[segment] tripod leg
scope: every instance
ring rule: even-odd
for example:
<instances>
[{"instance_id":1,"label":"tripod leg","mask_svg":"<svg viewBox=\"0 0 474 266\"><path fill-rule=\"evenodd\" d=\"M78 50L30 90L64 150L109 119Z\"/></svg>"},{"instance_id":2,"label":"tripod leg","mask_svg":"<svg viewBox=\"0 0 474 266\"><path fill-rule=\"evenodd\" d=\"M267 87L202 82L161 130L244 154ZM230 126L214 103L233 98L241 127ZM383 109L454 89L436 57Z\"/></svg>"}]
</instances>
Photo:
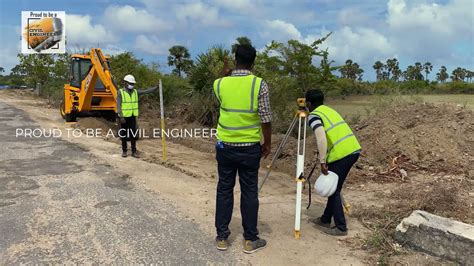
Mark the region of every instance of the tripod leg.
<instances>
[{"instance_id":1,"label":"tripod leg","mask_svg":"<svg viewBox=\"0 0 474 266\"><path fill-rule=\"evenodd\" d=\"M350 214L350 210L351 206L350 204L346 202L342 194L342 192L340 195L342 204L343 206L344 213L348 215Z\"/></svg>"},{"instance_id":2,"label":"tripod leg","mask_svg":"<svg viewBox=\"0 0 474 266\"><path fill-rule=\"evenodd\" d=\"M267 166L268 169L259 187L259 192L260 192L271 171L273 167L274 163L279 156L287 141L289 137L289 136L293 130L294 126L296 125L297 117L298 116L295 116L288 129L283 139L278 146L274 156L273 157L269 166Z\"/></svg>"},{"instance_id":3,"label":"tripod leg","mask_svg":"<svg viewBox=\"0 0 474 266\"><path fill-rule=\"evenodd\" d=\"M276 152L269 166L267 167L270 168L270 170L276 160L279 156L288 139L296 124L297 118L297 116L295 116L289 127L286 132L284 137L277 148Z\"/></svg>"}]
</instances>

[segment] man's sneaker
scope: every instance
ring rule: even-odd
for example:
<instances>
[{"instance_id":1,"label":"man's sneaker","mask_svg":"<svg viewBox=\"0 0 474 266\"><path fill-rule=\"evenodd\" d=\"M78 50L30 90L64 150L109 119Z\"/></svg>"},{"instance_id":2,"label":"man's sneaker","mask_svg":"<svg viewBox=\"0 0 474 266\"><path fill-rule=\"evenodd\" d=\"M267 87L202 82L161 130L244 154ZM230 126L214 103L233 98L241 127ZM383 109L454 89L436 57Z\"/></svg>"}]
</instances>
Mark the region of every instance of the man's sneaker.
<instances>
[{"instance_id":1,"label":"man's sneaker","mask_svg":"<svg viewBox=\"0 0 474 266\"><path fill-rule=\"evenodd\" d=\"M216 237L216 246L218 250L224 251L228 249L229 243L228 245L228 240L226 239L217 239Z\"/></svg>"},{"instance_id":2,"label":"man's sneaker","mask_svg":"<svg viewBox=\"0 0 474 266\"><path fill-rule=\"evenodd\" d=\"M265 247L267 243L266 240L262 239L258 239L254 241L248 240L244 240L243 249L244 253L250 254L255 252Z\"/></svg>"},{"instance_id":3,"label":"man's sneaker","mask_svg":"<svg viewBox=\"0 0 474 266\"><path fill-rule=\"evenodd\" d=\"M122 157L127 157L127 152L122 152Z\"/></svg>"},{"instance_id":4,"label":"man's sneaker","mask_svg":"<svg viewBox=\"0 0 474 266\"><path fill-rule=\"evenodd\" d=\"M326 228L330 228L330 223L326 223L322 222L322 221L321 217L320 217L310 220L312 223L318 226L320 226Z\"/></svg>"},{"instance_id":5,"label":"man's sneaker","mask_svg":"<svg viewBox=\"0 0 474 266\"><path fill-rule=\"evenodd\" d=\"M329 235L336 236L347 236L348 234L348 230L343 231L338 228L335 226L331 228L327 228L323 229L323 232Z\"/></svg>"},{"instance_id":6,"label":"man's sneaker","mask_svg":"<svg viewBox=\"0 0 474 266\"><path fill-rule=\"evenodd\" d=\"M140 155L139 157L138 152L133 152L132 155L132 157L136 158L140 158Z\"/></svg>"}]
</instances>

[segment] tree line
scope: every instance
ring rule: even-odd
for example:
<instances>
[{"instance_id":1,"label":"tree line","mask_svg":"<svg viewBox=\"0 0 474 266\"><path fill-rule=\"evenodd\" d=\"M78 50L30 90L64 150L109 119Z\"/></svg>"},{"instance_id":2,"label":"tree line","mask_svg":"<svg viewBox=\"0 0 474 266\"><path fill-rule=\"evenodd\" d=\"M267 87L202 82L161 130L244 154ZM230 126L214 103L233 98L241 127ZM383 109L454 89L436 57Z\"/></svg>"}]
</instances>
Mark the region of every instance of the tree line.
<instances>
[{"instance_id":1,"label":"tree line","mask_svg":"<svg viewBox=\"0 0 474 266\"><path fill-rule=\"evenodd\" d=\"M273 41L257 54L253 72L264 78L271 88L271 99L276 119L286 120L293 106L289 101L303 96L306 90L313 88L320 88L330 97L359 94L418 93L474 93L472 81L473 72L459 67L453 70L450 76L446 67L442 66L436 75L436 80L430 81L433 67L428 61L424 65L419 62L409 66L404 70L400 69L398 58L389 58L384 62L376 61L373 66L377 80L373 82L363 81L364 71L358 63L350 59L346 60L345 64L338 66L329 56L329 51L322 45L332 34L331 33L309 44L294 40L283 42ZM233 68L233 54L237 44L253 44L249 37L241 36L230 46L216 45L211 47L192 58L187 47L180 45L170 46L166 64L173 68L170 74L163 74L157 62L146 63L131 52L126 52L108 57L114 79L119 83L127 73L136 76L140 89L156 85L159 79L163 81L166 104L177 102L188 107L186 116L193 121L198 121L204 124L213 124L217 116L217 109L211 107L216 105L212 90L213 81L221 76L226 62L228 67ZM46 97L52 97L60 101L63 94L63 84L68 83L71 77L69 65L71 60L70 54L56 55L36 54L26 55L18 54L19 64L13 67L9 75L0 75L0 84L34 86L39 83L42 87ZM144 98L151 101L152 106L156 106L157 95L152 94ZM454 82L448 82L449 77Z\"/></svg>"},{"instance_id":2,"label":"tree line","mask_svg":"<svg viewBox=\"0 0 474 266\"><path fill-rule=\"evenodd\" d=\"M312 57L320 57L321 61L320 67L327 65L331 65L330 69L326 66L326 71L331 71L326 76L330 79L335 77L330 75L336 70L341 78L356 81L363 81L364 69L357 63L350 59L346 60L342 66L333 66L334 61L328 60L327 51L318 51L317 45L321 44L330 34L310 45L304 44L296 40L290 40L285 44L274 41L266 47L264 51L258 54L256 62L256 69L267 69L274 70L280 74L287 74L295 77L302 88L306 88L311 75L316 75L319 70L317 66L313 66ZM68 75L69 54L57 55L38 54L34 55L26 55L18 54L19 64L12 68L10 75L4 76L5 69L0 66L1 82L13 85L33 85L39 82L44 83L51 79L67 79ZM208 52L213 51L221 54L218 59L230 58L237 44L253 44L248 37L242 36L237 38L229 51L222 46L211 47L207 52L199 53L193 61L187 47L180 45L176 45L169 48L169 54L167 60L168 65L174 68L171 73L181 78L187 78L191 72L206 76L202 71L207 67L201 65L211 63L208 57L217 57ZM390 80L395 82L404 81L421 80L430 81L429 75L433 72L433 65L429 62L421 63L417 61L414 65L410 65L404 70L400 69L398 58L389 58L385 62L377 61L372 66L375 72L376 81ZM449 79L455 81L473 82L474 71L459 67L455 68L450 75L446 66L441 66L433 79L444 84ZM112 56L113 59L133 55L126 51L123 55ZM275 52L281 56L269 56L269 52ZM276 64L280 64L284 71L275 68ZM142 60L137 60L131 65L139 65ZM149 68L158 68L158 64L154 63ZM196 76L193 80L200 80ZM282 65L282 60L287 61Z\"/></svg>"},{"instance_id":3,"label":"tree line","mask_svg":"<svg viewBox=\"0 0 474 266\"><path fill-rule=\"evenodd\" d=\"M400 69L398 58L388 58L386 62L376 61L372 66L375 71L377 81L386 80L400 81L421 80L429 81L429 76L433 70L433 66L431 62L426 62L423 64L417 61L414 65L410 65L404 70ZM189 73L193 66L193 61L188 50L185 46L177 45L169 48L168 65L175 68L171 71L181 77L185 73ZM436 74L435 80L442 83L446 82L449 78L453 81L460 81L471 82L474 76L474 72L460 67L455 68L449 76L447 68L443 64ZM352 80L362 81L364 71L359 64L348 58L338 69L340 77ZM251 44L251 40L246 37L238 37L235 44L232 45L232 52L234 52L235 48L238 43L243 43Z\"/></svg>"},{"instance_id":4,"label":"tree line","mask_svg":"<svg viewBox=\"0 0 474 266\"><path fill-rule=\"evenodd\" d=\"M395 58L390 58L392 59L387 59L386 64L380 61L376 61L373 66L376 74L377 80L389 80L398 81L402 79L405 81L416 80L424 80L429 81L429 75L433 69L433 65L429 62L423 63L417 62L413 65L410 65L403 71L400 69L398 60ZM474 72L464 68L458 67L452 71L451 76L449 76L446 66L441 66L436 75L436 80L443 83L449 78L453 81L460 81L471 82L474 76Z\"/></svg>"}]
</instances>

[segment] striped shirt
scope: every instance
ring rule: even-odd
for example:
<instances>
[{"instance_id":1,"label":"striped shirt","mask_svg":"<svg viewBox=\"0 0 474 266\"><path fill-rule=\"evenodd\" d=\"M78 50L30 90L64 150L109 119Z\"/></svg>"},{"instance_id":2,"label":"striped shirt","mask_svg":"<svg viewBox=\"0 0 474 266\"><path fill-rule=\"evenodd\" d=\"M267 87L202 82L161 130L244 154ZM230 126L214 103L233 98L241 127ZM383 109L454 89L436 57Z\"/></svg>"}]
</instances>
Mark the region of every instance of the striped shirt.
<instances>
[{"instance_id":1,"label":"striped shirt","mask_svg":"<svg viewBox=\"0 0 474 266\"><path fill-rule=\"evenodd\" d=\"M270 103L269 88L267 83L263 80L262 80L258 96L258 114L260 118L261 123L270 123L272 119L272 113ZM231 76L245 76L253 74L250 70L242 69L237 69L232 71ZM227 142L223 143L230 146L250 146L258 143L253 142L249 143Z\"/></svg>"},{"instance_id":2,"label":"striped shirt","mask_svg":"<svg viewBox=\"0 0 474 266\"><path fill-rule=\"evenodd\" d=\"M313 114L309 114L308 119L308 124L312 129L313 131L322 126L324 126L322 120L319 115Z\"/></svg>"}]
</instances>

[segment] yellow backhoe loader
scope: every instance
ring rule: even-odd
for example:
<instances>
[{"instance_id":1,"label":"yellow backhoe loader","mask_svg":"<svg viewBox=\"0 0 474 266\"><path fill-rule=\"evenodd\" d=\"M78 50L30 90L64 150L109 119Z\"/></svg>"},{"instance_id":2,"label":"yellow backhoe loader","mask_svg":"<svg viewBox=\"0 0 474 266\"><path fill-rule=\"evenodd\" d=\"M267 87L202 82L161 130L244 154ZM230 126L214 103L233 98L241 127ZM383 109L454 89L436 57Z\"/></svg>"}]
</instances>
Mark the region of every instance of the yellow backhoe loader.
<instances>
[{"instance_id":1,"label":"yellow backhoe loader","mask_svg":"<svg viewBox=\"0 0 474 266\"><path fill-rule=\"evenodd\" d=\"M87 55L77 54L72 54L71 73L71 79L70 83L64 85L64 100L60 108L61 116L68 122L75 122L77 117L81 115L95 113L105 117L111 120L116 118L116 100L118 87L113 80L108 61L108 57L103 55L102 51L98 48L92 48Z\"/></svg>"}]
</instances>

